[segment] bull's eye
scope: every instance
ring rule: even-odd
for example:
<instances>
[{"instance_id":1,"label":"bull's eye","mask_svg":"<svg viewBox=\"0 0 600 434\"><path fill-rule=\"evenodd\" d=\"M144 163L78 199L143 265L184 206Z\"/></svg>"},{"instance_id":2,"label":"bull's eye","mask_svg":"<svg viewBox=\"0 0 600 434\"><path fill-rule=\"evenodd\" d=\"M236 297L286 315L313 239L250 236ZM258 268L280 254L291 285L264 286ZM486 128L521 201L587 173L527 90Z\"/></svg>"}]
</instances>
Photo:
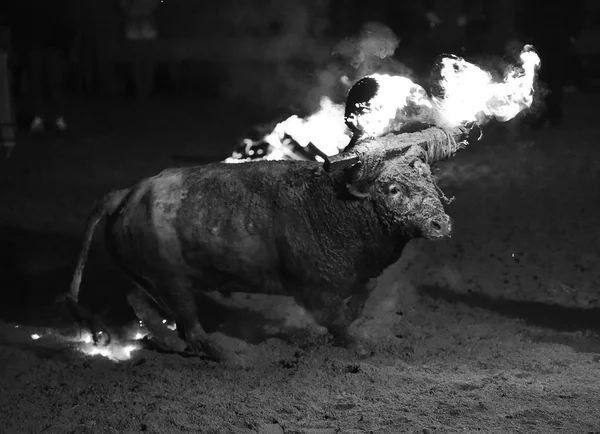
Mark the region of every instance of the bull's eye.
<instances>
[{"instance_id":1,"label":"bull's eye","mask_svg":"<svg viewBox=\"0 0 600 434\"><path fill-rule=\"evenodd\" d=\"M388 188L388 193L392 195L396 195L400 193L400 189L398 185L394 184L390 184Z\"/></svg>"},{"instance_id":2,"label":"bull's eye","mask_svg":"<svg viewBox=\"0 0 600 434\"><path fill-rule=\"evenodd\" d=\"M415 168L419 176L424 174L423 163L419 160L415 160L410 163L410 167Z\"/></svg>"}]
</instances>

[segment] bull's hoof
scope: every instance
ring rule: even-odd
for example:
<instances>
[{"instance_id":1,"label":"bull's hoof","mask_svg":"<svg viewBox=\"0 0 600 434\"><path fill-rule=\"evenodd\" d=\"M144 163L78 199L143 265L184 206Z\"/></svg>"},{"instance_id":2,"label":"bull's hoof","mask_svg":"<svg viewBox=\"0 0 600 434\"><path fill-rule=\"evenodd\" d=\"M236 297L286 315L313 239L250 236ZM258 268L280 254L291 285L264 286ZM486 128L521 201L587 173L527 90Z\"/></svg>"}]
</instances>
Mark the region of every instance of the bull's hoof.
<instances>
[{"instance_id":1,"label":"bull's hoof","mask_svg":"<svg viewBox=\"0 0 600 434\"><path fill-rule=\"evenodd\" d=\"M177 353L180 355L185 358L188 358L195 357L207 360L213 360L203 351L199 351L187 346L184 351Z\"/></svg>"},{"instance_id":2,"label":"bull's hoof","mask_svg":"<svg viewBox=\"0 0 600 434\"><path fill-rule=\"evenodd\" d=\"M173 353L184 353L188 347L187 343L175 335L157 336L151 335L153 336L145 338L148 348L154 348L162 352Z\"/></svg>"},{"instance_id":3,"label":"bull's hoof","mask_svg":"<svg viewBox=\"0 0 600 434\"><path fill-rule=\"evenodd\" d=\"M368 347L369 346L362 343L354 343L347 349L357 358L363 360L371 357L375 354L373 350Z\"/></svg>"},{"instance_id":4,"label":"bull's hoof","mask_svg":"<svg viewBox=\"0 0 600 434\"><path fill-rule=\"evenodd\" d=\"M250 348L248 344L241 340L216 332L207 336L200 342L195 343L196 348L199 345L204 352L213 360L231 367L244 368L249 366L249 360L247 350Z\"/></svg>"},{"instance_id":5,"label":"bull's hoof","mask_svg":"<svg viewBox=\"0 0 600 434\"><path fill-rule=\"evenodd\" d=\"M187 345L185 341L174 335L170 336L165 337L165 345L173 351L178 352L184 352L187 347Z\"/></svg>"}]
</instances>

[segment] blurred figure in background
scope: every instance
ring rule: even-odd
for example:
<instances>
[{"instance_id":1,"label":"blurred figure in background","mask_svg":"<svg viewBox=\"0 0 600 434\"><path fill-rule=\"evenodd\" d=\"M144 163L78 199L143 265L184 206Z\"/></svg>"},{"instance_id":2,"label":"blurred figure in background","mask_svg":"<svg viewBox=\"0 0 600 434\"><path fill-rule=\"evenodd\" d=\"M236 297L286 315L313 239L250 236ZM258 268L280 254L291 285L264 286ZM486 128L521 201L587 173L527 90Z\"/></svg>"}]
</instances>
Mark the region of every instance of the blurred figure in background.
<instances>
[{"instance_id":1,"label":"blurred figure in background","mask_svg":"<svg viewBox=\"0 0 600 434\"><path fill-rule=\"evenodd\" d=\"M463 39L460 45L460 53L456 53L461 56L483 55L489 48L487 42L487 35L490 29L490 10L491 2L479 0L463 0L460 5L459 14L456 19L455 25L462 30L461 35ZM494 1L494 3L499 3L502 1Z\"/></svg>"},{"instance_id":2,"label":"blurred figure in background","mask_svg":"<svg viewBox=\"0 0 600 434\"><path fill-rule=\"evenodd\" d=\"M130 61L136 96L143 99L148 97L152 91L154 83L155 63L151 54L153 47L152 42L158 38L158 32L155 15L158 7L160 4L160 0L120 0L120 5L124 15L124 34L126 43L129 47Z\"/></svg>"},{"instance_id":3,"label":"blurred figure in background","mask_svg":"<svg viewBox=\"0 0 600 434\"><path fill-rule=\"evenodd\" d=\"M9 63L12 59L11 41L10 40L12 12L9 5L3 4L0 8L0 159L4 155L8 158L15 147L15 129L14 120L13 101Z\"/></svg>"},{"instance_id":4,"label":"blurred figure in background","mask_svg":"<svg viewBox=\"0 0 600 434\"><path fill-rule=\"evenodd\" d=\"M517 28L527 43L533 44L541 58L541 67L539 71L539 78L545 87L545 93L543 112L534 125L540 127L555 126L561 123L563 116L563 89L567 83L568 73L575 66L572 61L574 50L574 42L578 37L583 29L584 23L584 0L557 0L553 1L539 0L523 0L515 2L516 22Z\"/></svg>"},{"instance_id":5,"label":"blurred figure in background","mask_svg":"<svg viewBox=\"0 0 600 434\"><path fill-rule=\"evenodd\" d=\"M69 0L19 0L15 5L14 22L12 28L13 44L24 66L27 79L27 94L30 105L29 112L32 119L30 127L33 132L43 132L46 124L45 120L49 120L59 131L66 131L67 125L64 115L65 102L64 89L64 73L66 66L66 61L73 44L75 32L72 17L72 8Z\"/></svg>"},{"instance_id":6,"label":"blurred figure in background","mask_svg":"<svg viewBox=\"0 0 600 434\"><path fill-rule=\"evenodd\" d=\"M9 158L16 145L15 140L15 130L12 93L9 67L10 45L10 29L7 23L0 18L0 150Z\"/></svg>"}]
</instances>

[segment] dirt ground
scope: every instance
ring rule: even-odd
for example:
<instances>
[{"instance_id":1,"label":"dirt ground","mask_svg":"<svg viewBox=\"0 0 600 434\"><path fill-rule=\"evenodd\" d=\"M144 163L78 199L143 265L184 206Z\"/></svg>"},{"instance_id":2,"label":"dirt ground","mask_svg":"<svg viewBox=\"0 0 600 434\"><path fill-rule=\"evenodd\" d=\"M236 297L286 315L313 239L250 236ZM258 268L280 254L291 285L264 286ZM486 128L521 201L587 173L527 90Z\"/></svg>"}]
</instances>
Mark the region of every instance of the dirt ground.
<instances>
[{"instance_id":1,"label":"dirt ground","mask_svg":"<svg viewBox=\"0 0 600 434\"><path fill-rule=\"evenodd\" d=\"M212 101L89 102L74 102L69 118L73 129L64 136L23 134L12 160L0 162L0 283L2 302L0 329L0 432L5 433L297 433L443 433L466 432L505 433L600 433L600 138L596 95L568 94L565 125L551 130L517 133L513 129L488 125L484 140L440 166L440 187L457 199L447 208L454 220L454 236L442 242L412 241L401 259L383 274L359 324L371 337L373 356L361 360L345 349L326 344L294 344L273 338L248 349L252 362L245 368L231 368L197 357L184 357L144 348L134 352L132 359L120 362L80 353L78 345L60 336L77 336L68 316L53 301L67 290L84 222L95 201L111 189L124 187L165 167L202 163L225 158L249 126L272 115L245 107L224 106ZM131 285L110 262L98 235L83 282L83 302L112 319L115 328L136 322L122 295Z\"/></svg>"}]
</instances>

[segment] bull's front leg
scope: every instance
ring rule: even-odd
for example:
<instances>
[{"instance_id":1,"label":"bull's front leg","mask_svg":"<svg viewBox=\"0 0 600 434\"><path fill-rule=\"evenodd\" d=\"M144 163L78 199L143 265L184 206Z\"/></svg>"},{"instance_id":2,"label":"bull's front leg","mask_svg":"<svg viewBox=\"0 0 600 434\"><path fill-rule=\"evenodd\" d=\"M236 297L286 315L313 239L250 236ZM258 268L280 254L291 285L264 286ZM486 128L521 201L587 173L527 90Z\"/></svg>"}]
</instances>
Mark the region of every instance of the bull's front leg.
<instances>
[{"instance_id":1,"label":"bull's front leg","mask_svg":"<svg viewBox=\"0 0 600 434\"><path fill-rule=\"evenodd\" d=\"M369 281L363 282L359 282L353 285L351 295L344 298L336 293L328 292L320 293L318 297L311 300L309 308L318 323L326 327L337 343L356 350L360 353L363 346L362 343L363 338L350 327L353 322L360 317L363 311L365 304L376 284L376 280L372 279Z\"/></svg>"}]
</instances>

